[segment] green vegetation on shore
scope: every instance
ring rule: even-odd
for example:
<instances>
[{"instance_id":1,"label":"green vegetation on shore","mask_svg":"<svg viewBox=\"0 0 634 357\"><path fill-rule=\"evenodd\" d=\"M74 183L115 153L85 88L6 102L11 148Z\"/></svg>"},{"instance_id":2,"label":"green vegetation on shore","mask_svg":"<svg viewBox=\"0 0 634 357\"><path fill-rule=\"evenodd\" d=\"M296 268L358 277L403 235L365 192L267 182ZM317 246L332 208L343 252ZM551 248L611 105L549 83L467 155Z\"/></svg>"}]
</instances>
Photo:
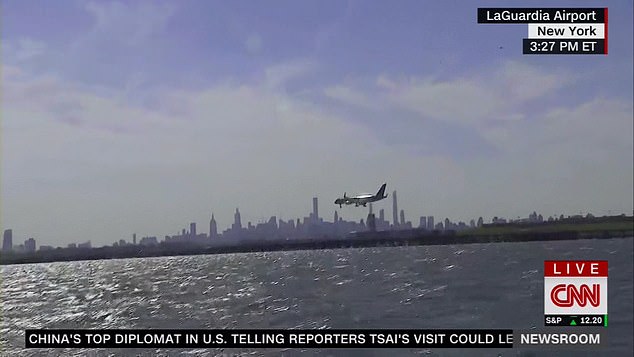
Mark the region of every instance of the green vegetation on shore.
<instances>
[{"instance_id":1,"label":"green vegetation on shore","mask_svg":"<svg viewBox=\"0 0 634 357\"><path fill-rule=\"evenodd\" d=\"M548 223L524 226L508 224L506 225L489 225L477 228L464 230L457 233L458 235L469 236L494 235L520 233L543 233L571 231L584 233L599 232L623 232L634 231L634 222L631 217L624 217L622 221L579 223L560 223L554 224Z\"/></svg>"}]
</instances>

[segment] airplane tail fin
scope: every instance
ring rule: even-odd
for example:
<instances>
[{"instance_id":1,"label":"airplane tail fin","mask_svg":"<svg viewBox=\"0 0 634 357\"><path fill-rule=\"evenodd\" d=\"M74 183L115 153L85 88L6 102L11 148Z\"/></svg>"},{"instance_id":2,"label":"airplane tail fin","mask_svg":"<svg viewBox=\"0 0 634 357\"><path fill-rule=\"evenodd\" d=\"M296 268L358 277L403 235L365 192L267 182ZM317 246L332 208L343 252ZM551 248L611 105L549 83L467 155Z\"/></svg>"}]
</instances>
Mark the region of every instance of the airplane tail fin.
<instances>
[{"instance_id":1,"label":"airplane tail fin","mask_svg":"<svg viewBox=\"0 0 634 357\"><path fill-rule=\"evenodd\" d=\"M384 183L380 188L376 195L376 197L382 198L386 198L387 196L385 195L386 183Z\"/></svg>"}]
</instances>

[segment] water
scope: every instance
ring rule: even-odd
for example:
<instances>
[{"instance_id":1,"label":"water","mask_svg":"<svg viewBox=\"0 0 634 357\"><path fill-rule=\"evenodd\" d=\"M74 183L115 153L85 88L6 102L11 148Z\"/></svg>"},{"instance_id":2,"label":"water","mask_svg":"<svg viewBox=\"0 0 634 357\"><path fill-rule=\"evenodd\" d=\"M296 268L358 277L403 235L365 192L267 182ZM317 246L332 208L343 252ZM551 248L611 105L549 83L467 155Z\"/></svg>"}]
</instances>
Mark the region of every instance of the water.
<instances>
[{"instance_id":1,"label":"water","mask_svg":"<svg viewBox=\"0 0 634 357\"><path fill-rule=\"evenodd\" d=\"M376 248L260 253L70 262L7 266L2 266L2 331L0 345L1 355L215 355L219 354L298 355L300 350L172 350L140 349L136 350L24 349L24 329L29 328L518 328L543 328L543 261L547 259L592 259L609 261L609 349L591 352L615 356L631 356L633 347L633 239L612 239L553 242L507 243L420 247ZM311 350L302 351L321 355L409 355L544 355L544 351L510 350L385 350Z\"/></svg>"}]
</instances>

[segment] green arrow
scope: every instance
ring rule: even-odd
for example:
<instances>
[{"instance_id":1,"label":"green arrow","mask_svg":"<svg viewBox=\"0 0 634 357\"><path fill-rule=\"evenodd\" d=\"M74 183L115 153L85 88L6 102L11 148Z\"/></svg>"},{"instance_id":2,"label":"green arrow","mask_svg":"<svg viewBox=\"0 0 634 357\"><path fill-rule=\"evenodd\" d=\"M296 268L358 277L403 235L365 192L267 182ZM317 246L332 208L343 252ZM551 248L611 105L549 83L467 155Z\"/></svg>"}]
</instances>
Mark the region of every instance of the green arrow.
<instances>
[{"instance_id":1,"label":"green arrow","mask_svg":"<svg viewBox=\"0 0 634 357\"><path fill-rule=\"evenodd\" d=\"M572 326L576 326L577 325L574 319L573 319L570 324Z\"/></svg>"}]
</instances>

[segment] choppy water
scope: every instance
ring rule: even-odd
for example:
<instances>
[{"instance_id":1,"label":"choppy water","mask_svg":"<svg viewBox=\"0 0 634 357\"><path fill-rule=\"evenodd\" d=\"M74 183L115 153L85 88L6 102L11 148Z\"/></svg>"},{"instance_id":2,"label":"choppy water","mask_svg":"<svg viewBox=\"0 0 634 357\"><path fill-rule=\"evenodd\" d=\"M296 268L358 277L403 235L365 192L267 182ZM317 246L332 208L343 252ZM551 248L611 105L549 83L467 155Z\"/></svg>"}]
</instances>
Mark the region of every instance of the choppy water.
<instances>
[{"instance_id":1,"label":"choppy water","mask_svg":"<svg viewBox=\"0 0 634 357\"><path fill-rule=\"evenodd\" d=\"M29 328L520 328L543 327L543 261L547 259L605 259L609 261L609 349L591 353L632 356L633 312L633 239L614 239L555 242L479 244L471 245L353 249L130 259L2 266L2 334L0 338L0 350L3 355L209 355L241 353L260 355L299 354L300 350L132 350L24 349L24 329ZM306 350L307 354L353 355L535 355L527 350L366 350Z\"/></svg>"}]
</instances>

